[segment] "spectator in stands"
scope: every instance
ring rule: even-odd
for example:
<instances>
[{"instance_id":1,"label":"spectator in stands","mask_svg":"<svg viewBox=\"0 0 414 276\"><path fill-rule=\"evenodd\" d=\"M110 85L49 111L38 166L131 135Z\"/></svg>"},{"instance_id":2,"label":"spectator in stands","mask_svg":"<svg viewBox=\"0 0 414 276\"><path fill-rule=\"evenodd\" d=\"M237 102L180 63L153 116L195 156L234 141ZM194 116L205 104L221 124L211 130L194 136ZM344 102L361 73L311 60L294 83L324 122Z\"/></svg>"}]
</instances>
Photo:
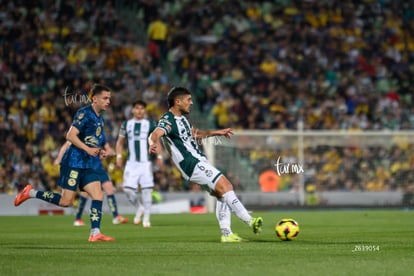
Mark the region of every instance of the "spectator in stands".
<instances>
[{"instance_id":1,"label":"spectator in stands","mask_svg":"<svg viewBox=\"0 0 414 276\"><path fill-rule=\"evenodd\" d=\"M153 60L153 67L161 66L165 60L167 56L167 51L168 27L166 23L162 19L159 13L154 20L150 23L148 27L147 34L149 41L149 51Z\"/></svg>"}]
</instances>

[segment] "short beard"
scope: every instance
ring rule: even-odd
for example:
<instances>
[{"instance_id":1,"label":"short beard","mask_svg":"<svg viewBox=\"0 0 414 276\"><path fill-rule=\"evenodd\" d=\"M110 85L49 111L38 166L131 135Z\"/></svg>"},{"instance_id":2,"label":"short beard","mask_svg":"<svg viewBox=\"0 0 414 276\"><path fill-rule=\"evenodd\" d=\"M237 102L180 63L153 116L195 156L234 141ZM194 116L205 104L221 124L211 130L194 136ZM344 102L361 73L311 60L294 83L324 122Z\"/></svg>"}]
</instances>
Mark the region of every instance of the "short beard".
<instances>
[{"instance_id":1,"label":"short beard","mask_svg":"<svg viewBox=\"0 0 414 276\"><path fill-rule=\"evenodd\" d=\"M181 109L180 112L184 115L188 115L190 112L186 110Z\"/></svg>"}]
</instances>

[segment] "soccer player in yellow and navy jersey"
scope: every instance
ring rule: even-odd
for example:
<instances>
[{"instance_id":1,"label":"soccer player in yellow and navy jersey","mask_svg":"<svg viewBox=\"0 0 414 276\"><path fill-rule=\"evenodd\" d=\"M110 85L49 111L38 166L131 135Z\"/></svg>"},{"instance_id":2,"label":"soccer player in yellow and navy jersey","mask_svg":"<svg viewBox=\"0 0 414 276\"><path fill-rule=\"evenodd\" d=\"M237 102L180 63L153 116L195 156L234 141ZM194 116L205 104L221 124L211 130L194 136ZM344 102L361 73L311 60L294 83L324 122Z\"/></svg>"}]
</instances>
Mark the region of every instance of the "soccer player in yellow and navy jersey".
<instances>
[{"instance_id":1,"label":"soccer player in yellow and navy jersey","mask_svg":"<svg viewBox=\"0 0 414 276\"><path fill-rule=\"evenodd\" d=\"M31 185L27 185L16 197L14 203L16 207L25 201L31 198L36 198L59 206L66 207L71 206L79 188L88 193L92 200L90 212L90 217L91 229L88 242L109 241L113 241L114 238L104 235L100 232L100 228L102 216L102 207L103 195L98 171L95 169L96 163L101 161L96 157L103 153L103 147L106 140L103 128L105 124L100 112L105 111L110 105L111 89L101 84L95 84L91 89L91 96L92 102L90 105L80 108L75 115L71 127L66 135L66 139L71 142L71 146L66 150L61 162L59 184L62 189L62 194L46 191L35 191Z\"/></svg>"}]
</instances>

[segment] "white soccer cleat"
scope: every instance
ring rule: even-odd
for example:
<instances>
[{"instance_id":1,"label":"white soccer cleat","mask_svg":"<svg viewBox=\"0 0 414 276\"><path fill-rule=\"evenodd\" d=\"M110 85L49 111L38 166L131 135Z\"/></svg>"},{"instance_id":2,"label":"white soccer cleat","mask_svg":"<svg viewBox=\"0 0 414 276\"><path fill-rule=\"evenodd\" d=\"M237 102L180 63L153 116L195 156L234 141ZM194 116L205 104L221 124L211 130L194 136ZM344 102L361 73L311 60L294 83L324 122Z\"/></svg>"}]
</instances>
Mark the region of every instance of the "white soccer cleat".
<instances>
[{"instance_id":1,"label":"white soccer cleat","mask_svg":"<svg viewBox=\"0 0 414 276\"><path fill-rule=\"evenodd\" d=\"M139 225L141 222L141 218L137 217L134 217L133 223L136 225Z\"/></svg>"},{"instance_id":2,"label":"white soccer cleat","mask_svg":"<svg viewBox=\"0 0 414 276\"><path fill-rule=\"evenodd\" d=\"M116 216L118 217L113 218L113 224L115 224L115 225L128 223L128 219L124 217L123 217L120 215Z\"/></svg>"},{"instance_id":3,"label":"white soccer cleat","mask_svg":"<svg viewBox=\"0 0 414 276\"><path fill-rule=\"evenodd\" d=\"M149 222L143 222L143 227L146 228L150 228L151 227L151 223Z\"/></svg>"},{"instance_id":4,"label":"white soccer cleat","mask_svg":"<svg viewBox=\"0 0 414 276\"><path fill-rule=\"evenodd\" d=\"M135 225L139 225L141 223L141 219L144 212L145 211L141 208L139 208L137 212L133 222Z\"/></svg>"},{"instance_id":5,"label":"white soccer cleat","mask_svg":"<svg viewBox=\"0 0 414 276\"><path fill-rule=\"evenodd\" d=\"M73 225L76 226L85 226L84 222L80 219L78 219L74 221Z\"/></svg>"}]
</instances>

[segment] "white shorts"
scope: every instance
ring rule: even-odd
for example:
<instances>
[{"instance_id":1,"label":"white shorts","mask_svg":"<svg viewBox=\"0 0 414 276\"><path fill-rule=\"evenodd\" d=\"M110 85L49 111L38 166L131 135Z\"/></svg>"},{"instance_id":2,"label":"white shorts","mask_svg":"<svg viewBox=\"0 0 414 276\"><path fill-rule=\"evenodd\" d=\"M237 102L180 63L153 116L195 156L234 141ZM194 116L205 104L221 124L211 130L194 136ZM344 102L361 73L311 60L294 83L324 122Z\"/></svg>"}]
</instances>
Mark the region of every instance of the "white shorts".
<instances>
[{"instance_id":1,"label":"white shorts","mask_svg":"<svg viewBox=\"0 0 414 276\"><path fill-rule=\"evenodd\" d=\"M151 162L135 162L127 161L124 169L123 178L123 187L131 188L137 190L139 184L141 187L141 189L149 188L153 188L154 184L153 177L152 166Z\"/></svg>"},{"instance_id":2,"label":"white shorts","mask_svg":"<svg viewBox=\"0 0 414 276\"><path fill-rule=\"evenodd\" d=\"M200 161L196 166L194 169L193 173L189 180L190 181L196 183L200 185L202 189L210 193L213 191L215 191L215 187L216 183L222 174L219 170L209 163L204 161Z\"/></svg>"}]
</instances>

